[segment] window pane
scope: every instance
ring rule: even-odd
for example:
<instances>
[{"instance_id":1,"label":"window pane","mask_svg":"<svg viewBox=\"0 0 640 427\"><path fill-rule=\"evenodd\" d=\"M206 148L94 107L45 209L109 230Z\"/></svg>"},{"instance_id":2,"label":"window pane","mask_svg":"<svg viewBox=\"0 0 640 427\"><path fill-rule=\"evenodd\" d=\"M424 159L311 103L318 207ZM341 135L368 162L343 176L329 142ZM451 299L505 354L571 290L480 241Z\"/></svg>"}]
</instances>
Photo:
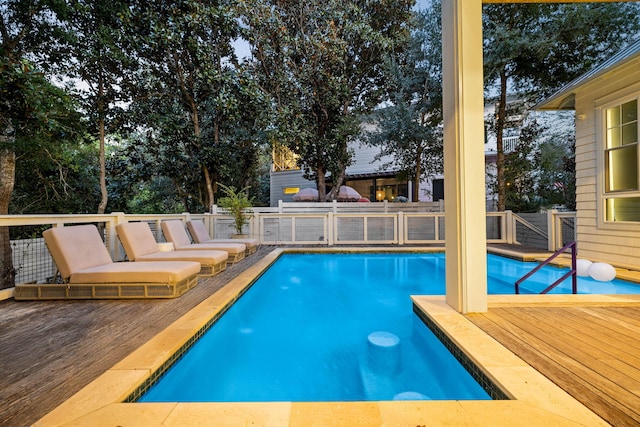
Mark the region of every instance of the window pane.
<instances>
[{"instance_id":1,"label":"window pane","mask_svg":"<svg viewBox=\"0 0 640 427\"><path fill-rule=\"evenodd\" d=\"M607 199L606 202L607 209L606 221L640 221L640 197L633 198Z\"/></svg>"},{"instance_id":2,"label":"window pane","mask_svg":"<svg viewBox=\"0 0 640 427\"><path fill-rule=\"evenodd\" d=\"M638 190L638 167L637 144L628 146L613 150L607 151L606 180L606 186L607 192L613 191Z\"/></svg>"},{"instance_id":3,"label":"window pane","mask_svg":"<svg viewBox=\"0 0 640 427\"><path fill-rule=\"evenodd\" d=\"M625 125L622 128L622 145L638 142L637 133L637 122L633 122Z\"/></svg>"},{"instance_id":4,"label":"window pane","mask_svg":"<svg viewBox=\"0 0 640 427\"><path fill-rule=\"evenodd\" d=\"M622 124L631 123L629 122L637 121L637 100L633 100L633 101L626 103L622 105Z\"/></svg>"},{"instance_id":5,"label":"window pane","mask_svg":"<svg viewBox=\"0 0 640 427\"><path fill-rule=\"evenodd\" d=\"M615 127L620 125L620 106L616 106L607 110L607 128Z\"/></svg>"},{"instance_id":6,"label":"window pane","mask_svg":"<svg viewBox=\"0 0 640 427\"><path fill-rule=\"evenodd\" d=\"M607 148L613 148L617 147L621 145L621 136L620 127L613 127L615 128L608 129L607 132Z\"/></svg>"}]
</instances>

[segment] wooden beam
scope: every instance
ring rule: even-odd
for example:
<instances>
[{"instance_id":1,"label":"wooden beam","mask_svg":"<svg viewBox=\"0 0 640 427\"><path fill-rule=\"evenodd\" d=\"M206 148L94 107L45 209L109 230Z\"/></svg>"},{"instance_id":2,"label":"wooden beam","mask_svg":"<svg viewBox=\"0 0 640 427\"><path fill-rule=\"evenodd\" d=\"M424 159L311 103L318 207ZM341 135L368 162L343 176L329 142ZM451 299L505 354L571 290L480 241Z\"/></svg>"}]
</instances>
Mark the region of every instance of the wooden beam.
<instances>
[{"instance_id":1,"label":"wooden beam","mask_svg":"<svg viewBox=\"0 0 640 427\"><path fill-rule=\"evenodd\" d=\"M565 0L561 1L553 0L483 0L482 2L485 4L501 4L524 3L602 3L625 2L633 2L639 0Z\"/></svg>"}]
</instances>

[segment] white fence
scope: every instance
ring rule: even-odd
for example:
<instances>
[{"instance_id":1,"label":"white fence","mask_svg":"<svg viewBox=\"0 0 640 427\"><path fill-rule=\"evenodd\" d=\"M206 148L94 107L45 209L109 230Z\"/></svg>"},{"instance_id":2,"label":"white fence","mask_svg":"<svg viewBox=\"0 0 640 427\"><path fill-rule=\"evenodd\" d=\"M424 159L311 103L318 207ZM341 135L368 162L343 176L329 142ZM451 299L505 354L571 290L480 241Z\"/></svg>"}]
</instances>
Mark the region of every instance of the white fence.
<instances>
[{"instance_id":1,"label":"white fence","mask_svg":"<svg viewBox=\"0 0 640 427\"><path fill-rule=\"evenodd\" d=\"M445 244L445 212L392 212L396 205L415 210L424 209L409 203L388 204L386 212L367 212L358 206L366 203L328 203L324 212L254 213L245 232L265 245L412 245ZM116 236L115 229L116 224L132 221L144 221L150 224L158 242L165 241L160 228L161 221L179 219L185 222L190 219L202 219L214 238L229 238L234 231L233 217L221 214L132 215L120 213L103 215L0 215L0 227L9 227L13 235L29 235L29 238L11 240L12 254L17 283L44 281L55 275L55 268L41 237L42 231L48 227L92 223L102 227L106 246L115 262L124 260L124 252ZM548 240L548 250L560 249L566 242L575 240L574 222L575 212L548 211L547 230L541 230L511 212L486 212L487 243L519 243L518 237L525 231L535 233ZM294 204L306 210L305 204ZM348 212L357 207L360 212ZM340 205L349 205L347 210ZM283 210L290 207L282 206Z\"/></svg>"}]
</instances>

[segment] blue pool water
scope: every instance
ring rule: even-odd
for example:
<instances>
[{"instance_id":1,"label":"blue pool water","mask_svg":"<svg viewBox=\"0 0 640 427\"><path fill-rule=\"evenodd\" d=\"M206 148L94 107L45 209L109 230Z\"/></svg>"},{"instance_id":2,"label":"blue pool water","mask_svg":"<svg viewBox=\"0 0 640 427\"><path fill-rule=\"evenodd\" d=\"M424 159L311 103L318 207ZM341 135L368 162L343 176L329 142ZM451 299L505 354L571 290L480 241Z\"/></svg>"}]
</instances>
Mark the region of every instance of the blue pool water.
<instances>
[{"instance_id":1,"label":"blue pool water","mask_svg":"<svg viewBox=\"0 0 640 427\"><path fill-rule=\"evenodd\" d=\"M413 312L409 294L444 294L444 254L289 254L279 258L252 287L139 401L146 402L179 401L186 402L209 401L337 401L390 400L409 391L412 397L453 400L490 398ZM489 255L489 293L513 293L513 283L535 265ZM624 283L602 284L589 279L580 281L579 290L601 293L638 293L640 287ZM566 270L549 267L526 282L522 293L538 287L543 288ZM562 287L570 292L570 281Z\"/></svg>"}]
</instances>

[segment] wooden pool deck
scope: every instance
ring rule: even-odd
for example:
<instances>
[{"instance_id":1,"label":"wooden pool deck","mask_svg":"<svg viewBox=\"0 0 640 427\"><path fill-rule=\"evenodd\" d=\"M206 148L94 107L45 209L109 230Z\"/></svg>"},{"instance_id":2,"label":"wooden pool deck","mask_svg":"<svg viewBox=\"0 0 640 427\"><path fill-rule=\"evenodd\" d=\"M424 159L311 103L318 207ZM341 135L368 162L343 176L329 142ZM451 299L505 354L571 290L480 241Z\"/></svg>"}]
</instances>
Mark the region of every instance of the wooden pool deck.
<instances>
[{"instance_id":1,"label":"wooden pool deck","mask_svg":"<svg viewBox=\"0 0 640 427\"><path fill-rule=\"evenodd\" d=\"M199 285L181 297L173 300L16 302L12 300L0 301L0 426L24 426L33 424L186 313L271 252L274 247L261 247L258 252L216 276L200 281ZM545 304L544 297L516 305L510 299L491 299L488 313L469 315L465 317L612 425L640 425L640 296L621 300L604 298L582 299L576 303ZM489 416L483 423L472 425L489 425Z\"/></svg>"},{"instance_id":2,"label":"wooden pool deck","mask_svg":"<svg viewBox=\"0 0 640 427\"><path fill-rule=\"evenodd\" d=\"M637 300L624 303L602 302L574 304L562 303L553 306L523 305L511 304L503 308L498 304L490 307L487 313L473 314L465 316L476 325L609 423L616 426L627 426L640 425L640 295Z\"/></svg>"}]
</instances>

